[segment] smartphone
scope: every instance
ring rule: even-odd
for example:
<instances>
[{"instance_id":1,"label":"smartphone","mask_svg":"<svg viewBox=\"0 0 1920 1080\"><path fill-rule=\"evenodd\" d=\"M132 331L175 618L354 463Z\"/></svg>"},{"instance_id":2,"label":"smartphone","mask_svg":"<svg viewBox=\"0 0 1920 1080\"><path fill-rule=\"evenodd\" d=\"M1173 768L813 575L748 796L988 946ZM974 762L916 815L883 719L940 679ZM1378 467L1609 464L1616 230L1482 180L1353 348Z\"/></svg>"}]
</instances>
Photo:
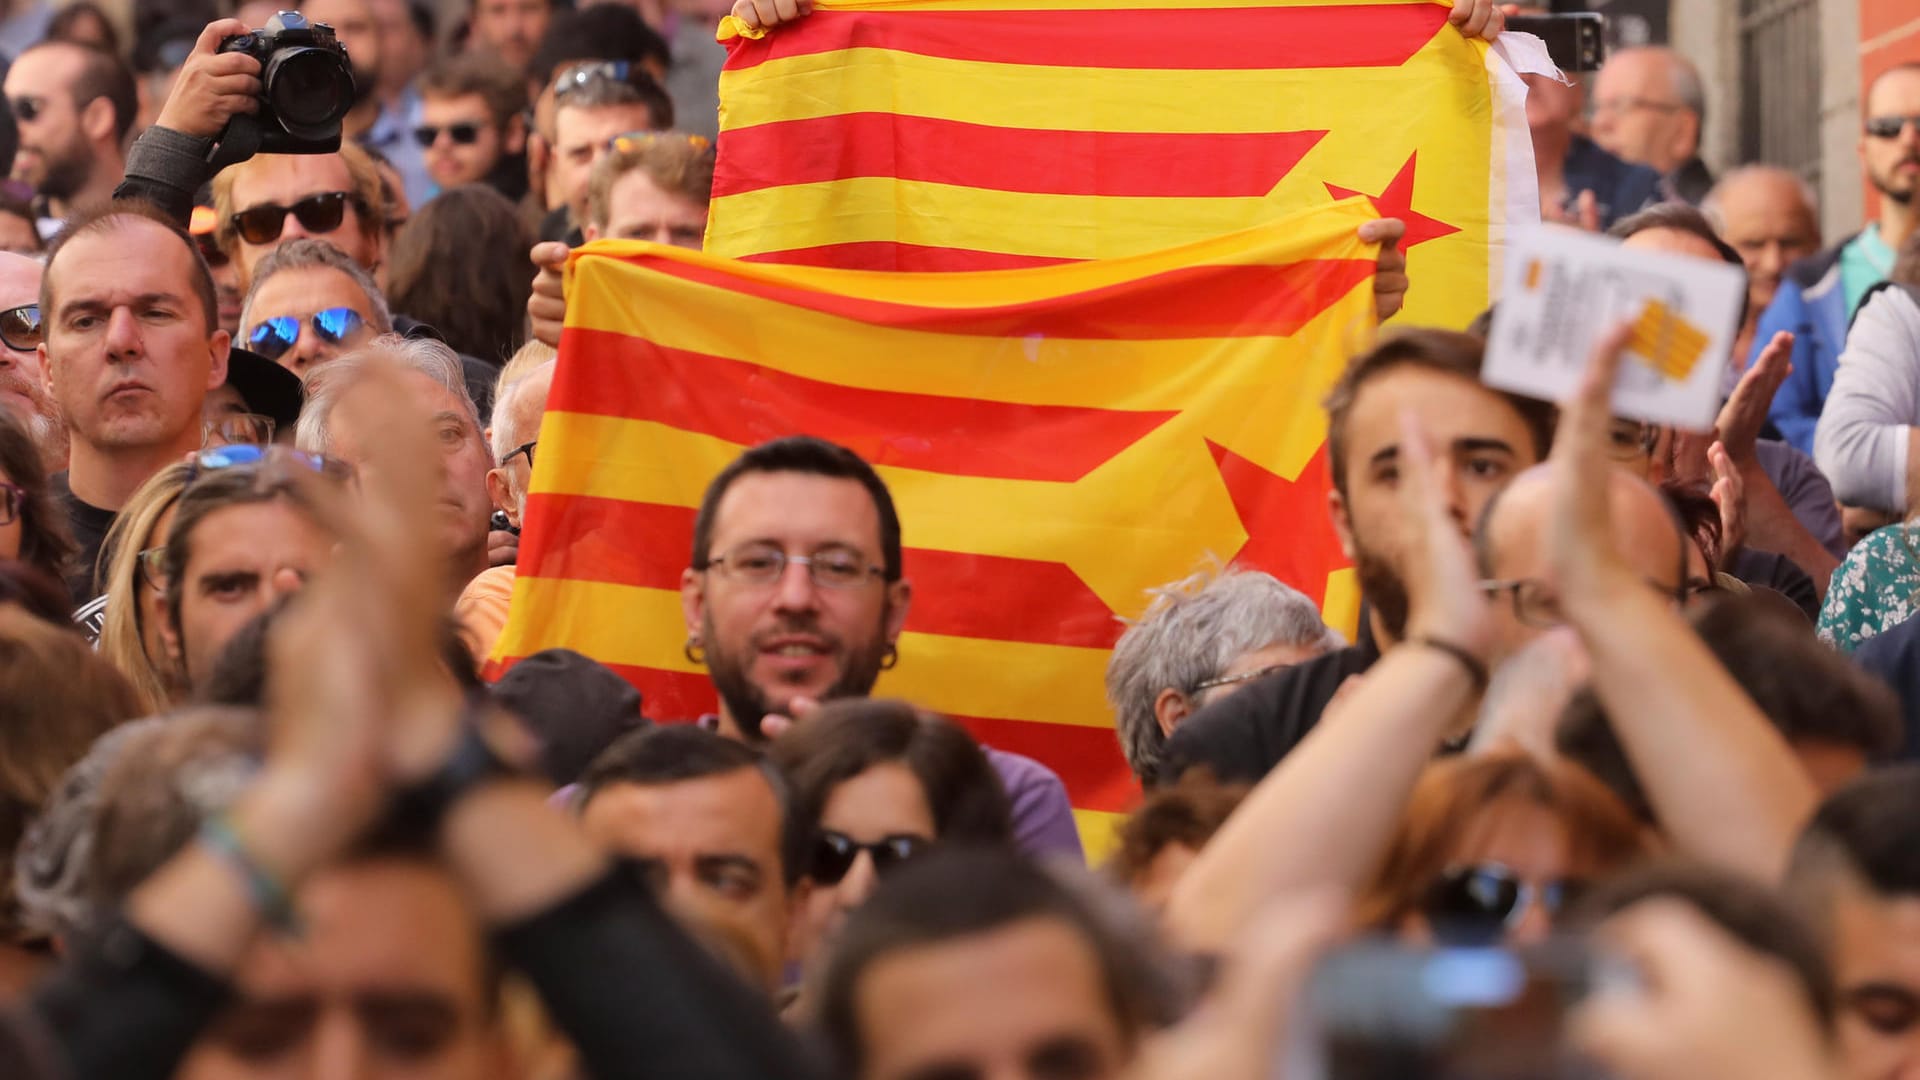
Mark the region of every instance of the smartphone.
<instances>
[{"instance_id":1,"label":"smartphone","mask_svg":"<svg viewBox=\"0 0 1920 1080\"><path fill-rule=\"evenodd\" d=\"M1585 72L1598 70L1605 61L1605 16L1595 11L1563 14L1512 16L1506 20L1506 29L1532 34L1543 40L1554 63L1565 72Z\"/></svg>"},{"instance_id":2,"label":"smartphone","mask_svg":"<svg viewBox=\"0 0 1920 1080\"><path fill-rule=\"evenodd\" d=\"M1521 950L1502 948L1417 948L1382 939L1352 944L1326 958L1310 983L1286 1075L1311 1080L1599 1080L1605 1075L1573 1052L1568 1035L1571 1016L1588 994L1616 979L1632 979L1631 972L1619 961L1593 953L1584 942L1563 940Z\"/></svg>"}]
</instances>

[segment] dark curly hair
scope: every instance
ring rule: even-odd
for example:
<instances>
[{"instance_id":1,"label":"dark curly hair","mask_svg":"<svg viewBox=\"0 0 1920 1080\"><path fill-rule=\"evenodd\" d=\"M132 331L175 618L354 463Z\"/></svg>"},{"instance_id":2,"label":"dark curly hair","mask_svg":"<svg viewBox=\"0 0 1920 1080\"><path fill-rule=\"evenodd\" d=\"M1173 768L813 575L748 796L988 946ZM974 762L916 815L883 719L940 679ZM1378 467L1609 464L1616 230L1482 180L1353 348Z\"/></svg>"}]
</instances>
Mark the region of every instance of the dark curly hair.
<instances>
[{"instance_id":1,"label":"dark curly hair","mask_svg":"<svg viewBox=\"0 0 1920 1080\"><path fill-rule=\"evenodd\" d=\"M25 425L5 410L0 410L0 478L21 489L21 540L18 559L58 578L65 579L79 549L70 533L66 515L56 503L48 485L47 474L39 450Z\"/></svg>"}]
</instances>

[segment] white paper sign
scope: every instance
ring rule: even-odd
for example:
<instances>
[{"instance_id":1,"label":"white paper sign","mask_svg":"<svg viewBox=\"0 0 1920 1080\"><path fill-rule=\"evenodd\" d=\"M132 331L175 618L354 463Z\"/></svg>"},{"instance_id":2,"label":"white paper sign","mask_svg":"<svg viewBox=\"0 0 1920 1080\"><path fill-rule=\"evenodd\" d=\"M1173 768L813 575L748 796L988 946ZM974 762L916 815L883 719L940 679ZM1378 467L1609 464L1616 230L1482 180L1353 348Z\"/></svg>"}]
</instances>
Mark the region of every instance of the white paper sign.
<instances>
[{"instance_id":1,"label":"white paper sign","mask_svg":"<svg viewBox=\"0 0 1920 1080\"><path fill-rule=\"evenodd\" d=\"M1491 331L1482 379L1488 386L1557 402L1569 396L1586 367L1596 341L1622 323L1633 323L1635 332L1611 399L1615 415L1697 431L1710 429L1716 416L1746 288L1745 272L1727 262L1623 248L1619 241L1560 226L1544 225L1521 228L1507 254L1506 272Z\"/></svg>"}]
</instances>

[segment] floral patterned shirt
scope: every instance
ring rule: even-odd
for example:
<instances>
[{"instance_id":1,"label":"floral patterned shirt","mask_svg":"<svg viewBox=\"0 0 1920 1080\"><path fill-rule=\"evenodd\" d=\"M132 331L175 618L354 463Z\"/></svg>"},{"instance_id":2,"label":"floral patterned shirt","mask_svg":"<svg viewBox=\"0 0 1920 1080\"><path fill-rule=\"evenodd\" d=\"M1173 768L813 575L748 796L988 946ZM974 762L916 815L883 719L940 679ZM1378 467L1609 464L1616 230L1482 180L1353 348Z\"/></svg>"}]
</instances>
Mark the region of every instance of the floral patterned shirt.
<instances>
[{"instance_id":1,"label":"floral patterned shirt","mask_svg":"<svg viewBox=\"0 0 1920 1080\"><path fill-rule=\"evenodd\" d=\"M1879 529L1857 544L1835 571L1817 625L1818 637L1844 653L1850 653L1871 638L1920 612L1920 525L1904 524Z\"/></svg>"}]
</instances>

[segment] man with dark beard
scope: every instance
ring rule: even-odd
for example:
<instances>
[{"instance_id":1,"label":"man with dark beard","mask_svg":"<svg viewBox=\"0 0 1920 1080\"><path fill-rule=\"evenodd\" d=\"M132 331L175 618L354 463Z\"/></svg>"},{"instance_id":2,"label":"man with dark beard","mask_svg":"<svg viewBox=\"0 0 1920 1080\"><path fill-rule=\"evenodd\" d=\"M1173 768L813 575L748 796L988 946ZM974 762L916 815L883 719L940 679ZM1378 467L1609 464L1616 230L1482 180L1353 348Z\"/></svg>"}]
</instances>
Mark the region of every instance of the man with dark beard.
<instances>
[{"instance_id":1,"label":"man with dark beard","mask_svg":"<svg viewBox=\"0 0 1920 1080\"><path fill-rule=\"evenodd\" d=\"M11 169L13 178L33 186L40 200L42 237L49 237L78 205L107 201L122 176L126 138L137 114L137 87L132 73L114 54L72 42L50 41L23 52L6 72L4 92L19 129L19 147Z\"/></svg>"},{"instance_id":2,"label":"man with dark beard","mask_svg":"<svg viewBox=\"0 0 1920 1080\"><path fill-rule=\"evenodd\" d=\"M1882 71L1868 86L1858 152L1864 175L1881 196L1876 218L1843 242L1789 266L1769 307L1761 316L1754 332L1752 364L1778 330L1795 334L1790 372L1773 399L1769 416L1784 440L1811 454L1815 430L1832 387L1852 320L1871 290L1891 275L1897 251L1920 223L1920 62L1907 62Z\"/></svg>"},{"instance_id":3,"label":"man with dark beard","mask_svg":"<svg viewBox=\"0 0 1920 1080\"><path fill-rule=\"evenodd\" d=\"M1476 336L1437 330L1410 330L1389 337L1351 362L1328 397L1328 458L1334 489L1329 495L1329 511L1347 557L1354 563L1366 609L1356 644L1269 676L1191 716L1171 736L1152 783L1173 783L1191 766L1206 765L1222 780L1258 780L1306 735L1344 682L1365 672L1381 654L1401 642L1411 612L1401 572L1405 529L1396 495L1402 413L1411 414L1428 434L1439 455L1449 509L1464 538L1490 499L1516 475L1543 460L1551 444L1553 409L1549 404L1495 392L1478 382L1485 343Z\"/></svg>"},{"instance_id":4,"label":"man with dark beard","mask_svg":"<svg viewBox=\"0 0 1920 1080\"><path fill-rule=\"evenodd\" d=\"M775 734L762 725L769 716L795 717L821 701L869 695L881 671L894 665L911 598L912 584L903 577L901 527L890 493L872 467L852 451L816 438L796 435L748 449L709 484L696 517L691 564L682 577L682 606L688 632L687 656L707 666L719 699L719 714L708 721L721 735L756 746ZM1029 853L1080 853L1064 785L1052 772L1030 758L987 750L1007 790L1018 842Z\"/></svg>"}]
</instances>

